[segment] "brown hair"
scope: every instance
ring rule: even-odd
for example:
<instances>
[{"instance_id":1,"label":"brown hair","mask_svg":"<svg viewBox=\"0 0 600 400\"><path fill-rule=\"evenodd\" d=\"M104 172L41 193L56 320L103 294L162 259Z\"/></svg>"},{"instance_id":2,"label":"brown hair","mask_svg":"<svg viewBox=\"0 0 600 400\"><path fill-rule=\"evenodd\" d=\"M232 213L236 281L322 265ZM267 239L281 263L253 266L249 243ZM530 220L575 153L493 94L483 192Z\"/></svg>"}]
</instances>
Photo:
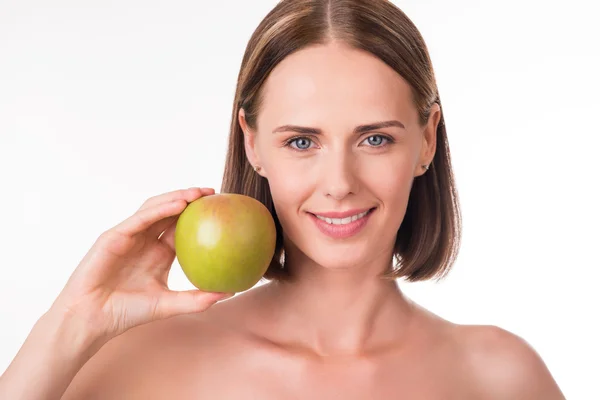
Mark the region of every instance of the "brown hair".
<instances>
[{"instance_id":1,"label":"brown hair","mask_svg":"<svg viewBox=\"0 0 600 400\"><path fill-rule=\"evenodd\" d=\"M421 127L429 120L431 106L435 103L441 105L432 65L424 40L411 20L398 8L386 0L283 0L263 19L249 40L242 62L235 93L227 154L221 192L245 194L261 201L271 212L277 228L276 250L271 263L264 277L268 279L284 279L288 275L284 260L282 229L275 211L267 179L254 172L245 154L243 133L238 120L238 111L243 107L248 127L255 130L262 99L262 87L270 72L287 56L307 46L324 45L333 41L341 41L355 48L370 52L391 67L408 82L412 89L413 102L418 112ZM436 134L436 152L429 170L413 182L405 217L398 231L394 252L398 266L384 274L385 278L404 278L410 282L444 277L454 263L460 243L461 233L461 220L459 204L452 170L443 111Z\"/></svg>"}]
</instances>

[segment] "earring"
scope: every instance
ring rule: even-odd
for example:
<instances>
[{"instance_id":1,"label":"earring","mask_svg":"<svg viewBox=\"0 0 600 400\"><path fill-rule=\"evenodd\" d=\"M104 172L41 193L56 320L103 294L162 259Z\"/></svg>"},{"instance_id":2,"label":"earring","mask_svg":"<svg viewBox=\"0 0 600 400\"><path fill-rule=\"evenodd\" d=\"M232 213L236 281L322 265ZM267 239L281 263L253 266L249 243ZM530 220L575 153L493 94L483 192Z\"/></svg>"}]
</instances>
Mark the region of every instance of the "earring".
<instances>
[{"instance_id":1,"label":"earring","mask_svg":"<svg viewBox=\"0 0 600 400\"><path fill-rule=\"evenodd\" d=\"M429 165L422 165L423 168L427 171L429 169Z\"/></svg>"},{"instance_id":2,"label":"earring","mask_svg":"<svg viewBox=\"0 0 600 400\"><path fill-rule=\"evenodd\" d=\"M254 166L253 168L255 172L259 172L261 169L261 167L259 166Z\"/></svg>"}]
</instances>

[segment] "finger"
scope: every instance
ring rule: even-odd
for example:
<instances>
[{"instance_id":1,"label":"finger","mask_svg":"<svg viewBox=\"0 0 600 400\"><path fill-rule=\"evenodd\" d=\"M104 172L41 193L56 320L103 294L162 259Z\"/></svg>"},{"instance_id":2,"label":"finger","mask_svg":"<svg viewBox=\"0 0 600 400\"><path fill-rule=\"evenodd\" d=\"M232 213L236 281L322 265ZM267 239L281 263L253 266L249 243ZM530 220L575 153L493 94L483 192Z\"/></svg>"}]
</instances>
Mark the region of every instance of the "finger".
<instances>
[{"instance_id":1,"label":"finger","mask_svg":"<svg viewBox=\"0 0 600 400\"><path fill-rule=\"evenodd\" d=\"M137 212L133 215L113 228L115 231L128 236L132 236L145 231L153 225L158 222L165 219L180 214L188 204L185 200L176 200L171 202L154 206Z\"/></svg>"},{"instance_id":2,"label":"finger","mask_svg":"<svg viewBox=\"0 0 600 400\"><path fill-rule=\"evenodd\" d=\"M156 223L148 229L148 233L151 238L158 239L160 238L164 231L177 222L179 215L170 217Z\"/></svg>"},{"instance_id":3,"label":"finger","mask_svg":"<svg viewBox=\"0 0 600 400\"><path fill-rule=\"evenodd\" d=\"M215 190L211 188L204 188L192 187L194 188L184 189L178 190L154 196L145 201L139 209L138 211L153 207L162 204L171 202L177 200L184 200L189 203L203 196L211 195L215 193Z\"/></svg>"},{"instance_id":4,"label":"finger","mask_svg":"<svg viewBox=\"0 0 600 400\"><path fill-rule=\"evenodd\" d=\"M205 292L200 290L195 289L186 291L167 291L158 301L156 311L159 317L166 318L181 314L194 313L204 311L219 301L232 297L234 293Z\"/></svg>"},{"instance_id":5,"label":"finger","mask_svg":"<svg viewBox=\"0 0 600 400\"><path fill-rule=\"evenodd\" d=\"M160 237L160 240L166 244L171 248L171 250L175 251L174 236L175 238L176 223L174 223L168 227Z\"/></svg>"}]
</instances>

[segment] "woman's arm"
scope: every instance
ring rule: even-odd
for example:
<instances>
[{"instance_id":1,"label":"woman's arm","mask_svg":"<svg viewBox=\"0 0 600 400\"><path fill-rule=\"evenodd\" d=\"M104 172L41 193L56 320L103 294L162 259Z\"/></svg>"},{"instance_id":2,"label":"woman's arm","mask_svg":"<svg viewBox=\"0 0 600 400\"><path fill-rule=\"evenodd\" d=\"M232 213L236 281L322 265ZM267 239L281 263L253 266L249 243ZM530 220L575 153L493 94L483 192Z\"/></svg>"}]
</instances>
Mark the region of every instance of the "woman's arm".
<instances>
[{"instance_id":1,"label":"woman's arm","mask_svg":"<svg viewBox=\"0 0 600 400\"><path fill-rule=\"evenodd\" d=\"M25 342L12 362L0 378L0 399L39 400L46 399L59 400L77 373L83 366L100 348L108 339L95 334L85 322L73 316L66 312L50 309L35 324Z\"/></svg>"}]
</instances>

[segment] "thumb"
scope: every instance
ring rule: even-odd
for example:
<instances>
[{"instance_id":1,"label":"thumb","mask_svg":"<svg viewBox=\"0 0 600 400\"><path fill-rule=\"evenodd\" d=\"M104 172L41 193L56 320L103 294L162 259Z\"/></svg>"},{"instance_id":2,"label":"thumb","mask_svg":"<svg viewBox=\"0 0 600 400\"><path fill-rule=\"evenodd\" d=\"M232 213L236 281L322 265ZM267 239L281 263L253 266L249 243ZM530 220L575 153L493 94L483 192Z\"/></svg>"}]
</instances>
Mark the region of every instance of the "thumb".
<instances>
[{"instance_id":1,"label":"thumb","mask_svg":"<svg viewBox=\"0 0 600 400\"><path fill-rule=\"evenodd\" d=\"M167 318L181 314L194 313L204 311L219 301L232 297L236 293L205 292L196 289L183 291L168 291L158 300L157 307L157 313L160 317Z\"/></svg>"}]
</instances>

